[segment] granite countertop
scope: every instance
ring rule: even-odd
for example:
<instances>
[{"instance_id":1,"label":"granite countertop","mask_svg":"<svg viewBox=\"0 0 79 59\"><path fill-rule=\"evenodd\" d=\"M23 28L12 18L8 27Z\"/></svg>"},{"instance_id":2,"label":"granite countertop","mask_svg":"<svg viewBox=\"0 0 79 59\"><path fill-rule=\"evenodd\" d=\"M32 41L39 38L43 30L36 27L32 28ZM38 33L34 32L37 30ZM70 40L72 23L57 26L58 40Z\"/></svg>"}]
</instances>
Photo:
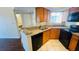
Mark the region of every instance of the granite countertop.
<instances>
[{"instance_id":1,"label":"granite countertop","mask_svg":"<svg viewBox=\"0 0 79 59\"><path fill-rule=\"evenodd\" d=\"M72 33L75 35L79 36L79 33Z\"/></svg>"},{"instance_id":2,"label":"granite countertop","mask_svg":"<svg viewBox=\"0 0 79 59\"><path fill-rule=\"evenodd\" d=\"M39 29L32 29L28 31L27 32L31 34L27 34L26 32L27 31L24 31L26 34L27 35L33 36L39 33L41 33L50 29L51 29L51 27L43 30Z\"/></svg>"},{"instance_id":3,"label":"granite countertop","mask_svg":"<svg viewBox=\"0 0 79 59\"><path fill-rule=\"evenodd\" d=\"M23 31L27 34L26 35L28 35L32 36L43 32L53 28L68 28L66 27L49 27L47 28L42 30L38 28L34 29L33 29L26 31L28 29L26 29ZM27 33L27 32L28 32L29 33Z\"/></svg>"}]
</instances>

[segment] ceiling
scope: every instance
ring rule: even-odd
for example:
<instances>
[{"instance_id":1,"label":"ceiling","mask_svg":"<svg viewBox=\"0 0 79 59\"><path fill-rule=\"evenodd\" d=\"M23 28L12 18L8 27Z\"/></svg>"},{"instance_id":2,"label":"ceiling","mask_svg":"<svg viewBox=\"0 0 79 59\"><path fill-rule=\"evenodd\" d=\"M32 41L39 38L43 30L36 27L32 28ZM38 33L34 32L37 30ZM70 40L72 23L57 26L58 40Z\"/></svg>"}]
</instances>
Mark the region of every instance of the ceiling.
<instances>
[{"instance_id":1,"label":"ceiling","mask_svg":"<svg viewBox=\"0 0 79 59\"><path fill-rule=\"evenodd\" d=\"M66 10L70 8L67 7L45 7L52 12L61 12Z\"/></svg>"},{"instance_id":2,"label":"ceiling","mask_svg":"<svg viewBox=\"0 0 79 59\"><path fill-rule=\"evenodd\" d=\"M35 8L36 7L15 7L15 12L18 13L33 13ZM47 9L51 11L52 12L60 12L64 11L68 9L68 7L44 7Z\"/></svg>"},{"instance_id":3,"label":"ceiling","mask_svg":"<svg viewBox=\"0 0 79 59\"><path fill-rule=\"evenodd\" d=\"M33 7L16 7L14 8L16 13L33 13L35 8Z\"/></svg>"}]
</instances>

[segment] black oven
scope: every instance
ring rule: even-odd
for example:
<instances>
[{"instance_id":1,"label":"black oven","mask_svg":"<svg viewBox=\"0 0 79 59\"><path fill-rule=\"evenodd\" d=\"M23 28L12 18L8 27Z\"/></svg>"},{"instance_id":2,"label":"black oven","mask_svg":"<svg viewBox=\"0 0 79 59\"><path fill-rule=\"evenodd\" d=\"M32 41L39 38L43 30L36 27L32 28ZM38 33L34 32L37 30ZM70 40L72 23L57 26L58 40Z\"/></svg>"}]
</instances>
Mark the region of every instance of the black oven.
<instances>
[{"instance_id":1,"label":"black oven","mask_svg":"<svg viewBox=\"0 0 79 59\"><path fill-rule=\"evenodd\" d=\"M69 30L72 32L77 32L78 34L79 30L79 25L71 25Z\"/></svg>"},{"instance_id":2,"label":"black oven","mask_svg":"<svg viewBox=\"0 0 79 59\"><path fill-rule=\"evenodd\" d=\"M64 46L64 47L68 49L69 44L72 36L72 33L63 29L61 29L60 32L59 40Z\"/></svg>"}]
</instances>

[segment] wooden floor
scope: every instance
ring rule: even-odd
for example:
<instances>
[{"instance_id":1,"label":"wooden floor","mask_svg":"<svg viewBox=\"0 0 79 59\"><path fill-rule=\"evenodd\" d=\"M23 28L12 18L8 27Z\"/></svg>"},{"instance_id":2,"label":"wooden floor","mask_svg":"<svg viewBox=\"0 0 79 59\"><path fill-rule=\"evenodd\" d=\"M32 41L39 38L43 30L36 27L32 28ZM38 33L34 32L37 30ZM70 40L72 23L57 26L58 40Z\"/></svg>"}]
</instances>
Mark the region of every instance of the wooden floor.
<instances>
[{"instance_id":1,"label":"wooden floor","mask_svg":"<svg viewBox=\"0 0 79 59\"><path fill-rule=\"evenodd\" d=\"M0 51L24 51L24 50L21 43L21 39L19 38L20 39L14 38L10 39L12 38L8 38L2 39L4 38L1 39L0 37Z\"/></svg>"}]
</instances>

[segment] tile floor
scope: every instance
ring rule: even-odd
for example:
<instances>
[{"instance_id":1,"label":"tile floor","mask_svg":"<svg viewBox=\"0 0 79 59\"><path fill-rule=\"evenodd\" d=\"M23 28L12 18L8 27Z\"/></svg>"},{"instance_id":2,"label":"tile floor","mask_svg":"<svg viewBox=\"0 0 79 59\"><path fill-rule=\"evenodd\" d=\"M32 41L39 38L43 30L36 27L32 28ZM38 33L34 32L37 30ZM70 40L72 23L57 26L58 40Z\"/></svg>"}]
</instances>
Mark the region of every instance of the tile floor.
<instances>
[{"instance_id":1,"label":"tile floor","mask_svg":"<svg viewBox=\"0 0 79 59\"><path fill-rule=\"evenodd\" d=\"M40 48L39 47L38 51L68 51L61 43L59 40L56 40L52 39L50 40L46 43Z\"/></svg>"}]
</instances>

